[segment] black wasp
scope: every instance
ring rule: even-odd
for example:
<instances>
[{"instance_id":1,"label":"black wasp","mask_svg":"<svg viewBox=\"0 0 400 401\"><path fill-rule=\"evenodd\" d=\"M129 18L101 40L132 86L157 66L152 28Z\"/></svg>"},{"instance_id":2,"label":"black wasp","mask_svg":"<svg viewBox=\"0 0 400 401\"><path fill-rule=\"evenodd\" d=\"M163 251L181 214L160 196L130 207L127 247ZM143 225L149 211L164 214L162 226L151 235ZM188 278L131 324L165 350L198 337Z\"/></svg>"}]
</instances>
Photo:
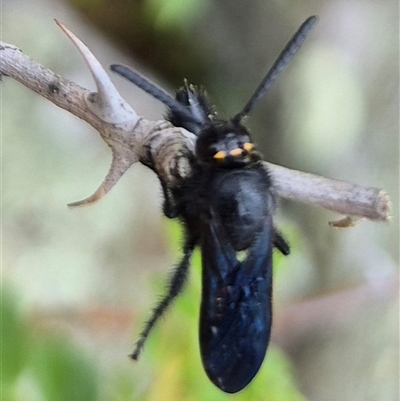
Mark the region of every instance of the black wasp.
<instances>
[{"instance_id":1,"label":"black wasp","mask_svg":"<svg viewBox=\"0 0 400 401\"><path fill-rule=\"evenodd\" d=\"M225 392L234 393L244 388L253 378L258 371L264 359L270 336L272 319L272 251L274 246L284 255L289 255L289 246L273 225L274 198L271 192L271 180L259 154L251 141L249 133L242 123L300 47L318 19L314 15L305 21L286 46L242 111L229 120L219 119L208 102L204 91L186 83L184 87L178 90L175 99L139 74L122 65L112 65L111 69L167 105L169 109L167 119L176 126L182 127L194 133L197 137L194 156L191 162L191 175L177 188L169 188L161 179L164 195L164 212L169 218L179 217L185 229L184 256L170 278L167 293L155 308L136 345L132 358L137 359L149 334L156 322L183 288L188 274L190 258L196 245L201 246L202 264L202 294L199 331L201 356L205 371L213 383Z\"/></svg>"}]
</instances>

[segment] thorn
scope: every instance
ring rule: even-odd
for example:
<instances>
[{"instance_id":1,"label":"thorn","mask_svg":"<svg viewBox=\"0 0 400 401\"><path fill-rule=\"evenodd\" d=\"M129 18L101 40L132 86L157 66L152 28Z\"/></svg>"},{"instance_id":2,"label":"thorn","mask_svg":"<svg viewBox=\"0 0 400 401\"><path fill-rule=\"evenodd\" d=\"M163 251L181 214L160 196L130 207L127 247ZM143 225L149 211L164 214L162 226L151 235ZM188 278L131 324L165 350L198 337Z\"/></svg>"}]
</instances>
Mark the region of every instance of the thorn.
<instances>
[{"instance_id":1,"label":"thorn","mask_svg":"<svg viewBox=\"0 0 400 401\"><path fill-rule=\"evenodd\" d=\"M92 94L85 100L88 107L95 115L105 122L113 124L127 124L132 125L132 130L139 118L135 111L131 107L122 97L117 90L105 70L100 63L85 44L78 38L59 21L56 18L55 22L75 45L83 57L90 70L95 81L98 93Z\"/></svg>"},{"instance_id":2,"label":"thorn","mask_svg":"<svg viewBox=\"0 0 400 401\"><path fill-rule=\"evenodd\" d=\"M106 177L103 182L94 193L90 196L82 200L74 202L68 204L69 207L74 207L90 205L98 201L109 192L129 168L132 164L138 161L138 157L132 154L124 155L113 153L113 157L111 165Z\"/></svg>"}]
</instances>

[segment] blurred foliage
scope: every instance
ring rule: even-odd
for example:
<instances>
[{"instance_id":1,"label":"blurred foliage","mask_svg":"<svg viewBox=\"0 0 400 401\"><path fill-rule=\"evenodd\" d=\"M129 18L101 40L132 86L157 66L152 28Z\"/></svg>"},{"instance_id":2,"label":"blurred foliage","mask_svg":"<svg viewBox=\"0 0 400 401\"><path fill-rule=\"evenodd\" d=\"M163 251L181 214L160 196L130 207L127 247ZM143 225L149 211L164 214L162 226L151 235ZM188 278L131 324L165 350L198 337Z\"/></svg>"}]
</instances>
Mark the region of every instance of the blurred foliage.
<instances>
[{"instance_id":1,"label":"blurred foliage","mask_svg":"<svg viewBox=\"0 0 400 401\"><path fill-rule=\"evenodd\" d=\"M144 1L98 0L93 1L81 0L69 0L77 9L82 11L90 21L126 47L135 57L156 70L162 64L162 75L177 86L182 85L182 76L189 77L194 82L201 81L200 77L204 75L207 68L207 61L200 55L201 51L185 32L186 28L200 18L207 8L207 2L196 0L185 1L173 0L148 0ZM171 48L174 48L174 57L171 57Z\"/></svg>"},{"instance_id":2,"label":"blurred foliage","mask_svg":"<svg viewBox=\"0 0 400 401\"><path fill-rule=\"evenodd\" d=\"M76 346L62 338L50 333L32 332L32 325L28 323L27 317L18 310L16 298L7 291L2 294L1 310L2 314L2 389L4 401L35 400L57 400L61 401L74 400L82 400L89 401L98 399L97 392L97 370L93 363Z\"/></svg>"},{"instance_id":3,"label":"blurred foliage","mask_svg":"<svg viewBox=\"0 0 400 401\"><path fill-rule=\"evenodd\" d=\"M198 343L198 325L201 288L200 277L200 256L198 251L193 260L193 273L187 288L172 307L168 317L156 327L148 342L140 362L125 368L110 368L102 374L94 356L90 357L77 345L59 333L46 329L36 322L34 317L19 310L16 296L7 291L2 296L2 345L3 389L4 401L35 400L53 401L82 400L134 400L152 401L159 400L161 395L164 400L198 400L211 399L216 401L229 399L283 401L304 401L305 399L296 388L289 361L281 351L272 345L269 348L265 362L253 383L237 395L228 395L216 388L207 378L201 364ZM173 245L180 241L180 227L175 223L167 223L168 237ZM162 292L162 288L157 288L157 292Z\"/></svg>"},{"instance_id":4,"label":"blurred foliage","mask_svg":"<svg viewBox=\"0 0 400 401\"><path fill-rule=\"evenodd\" d=\"M148 11L149 19L151 18L154 22L155 28L162 29L166 29L175 25L184 27L186 25L192 22L202 14L202 11L209 0L194 0L182 2L181 0L145 0L145 6Z\"/></svg>"}]
</instances>

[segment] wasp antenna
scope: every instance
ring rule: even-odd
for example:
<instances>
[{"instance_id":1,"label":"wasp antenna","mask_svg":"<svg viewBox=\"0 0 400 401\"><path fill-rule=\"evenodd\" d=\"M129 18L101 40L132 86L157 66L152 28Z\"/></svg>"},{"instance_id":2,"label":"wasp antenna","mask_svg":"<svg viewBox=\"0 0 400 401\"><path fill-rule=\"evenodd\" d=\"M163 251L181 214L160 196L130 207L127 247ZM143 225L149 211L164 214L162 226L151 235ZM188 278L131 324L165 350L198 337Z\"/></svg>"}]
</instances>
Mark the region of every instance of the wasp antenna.
<instances>
[{"instance_id":1,"label":"wasp antenna","mask_svg":"<svg viewBox=\"0 0 400 401\"><path fill-rule=\"evenodd\" d=\"M150 81L145 77L137 72L126 66L121 64L112 64L110 67L111 71L115 72L131 82L147 93L163 103L170 109L175 112L181 114L184 118L188 120L196 123L200 123L196 117L187 109L188 108L177 101L177 100L164 90L155 84Z\"/></svg>"},{"instance_id":2,"label":"wasp antenna","mask_svg":"<svg viewBox=\"0 0 400 401\"><path fill-rule=\"evenodd\" d=\"M258 87L253 95L240 113L233 117L233 122L239 122L250 113L259 101L265 94L272 84L283 70L284 70L298 50L318 20L317 16L311 16L302 24L298 30L289 41Z\"/></svg>"}]
</instances>

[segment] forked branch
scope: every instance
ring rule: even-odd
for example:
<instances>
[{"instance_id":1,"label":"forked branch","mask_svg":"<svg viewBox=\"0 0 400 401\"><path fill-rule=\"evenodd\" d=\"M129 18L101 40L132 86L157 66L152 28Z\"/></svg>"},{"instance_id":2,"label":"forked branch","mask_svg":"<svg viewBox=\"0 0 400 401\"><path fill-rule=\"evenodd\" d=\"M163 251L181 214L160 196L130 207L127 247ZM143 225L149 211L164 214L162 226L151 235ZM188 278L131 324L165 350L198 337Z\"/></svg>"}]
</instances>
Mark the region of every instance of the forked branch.
<instances>
[{"instance_id":1,"label":"forked branch","mask_svg":"<svg viewBox=\"0 0 400 401\"><path fill-rule=\"evenodd\" d=\"M95 193L84 200L69 204L75 206L91 203L100 199L113 187L132 164L139 161L154 170L164 182L173 188L190 173L188 158L194 151L195 136L182 128L175 127L165 120L151 121L138 116L135 112L119 94L105 70L91 52L76 36L60 23L55 21L78 49L85 60L96 83L98 92L94 93L58 75L26 56L15 46L0 42L0 74L14 79L53 103L85 121L98 131L101 137L111 149L112 161L110 169L105 179ZM331 224L338 227L348 227L363 218L381 221L389 220L391 212L389 196L384 190L377 188L369 188L285 168L265 162L274 183L274 190L277 196L321 206L344 216L340 221Z\"/></svg>"}]
</instances>

